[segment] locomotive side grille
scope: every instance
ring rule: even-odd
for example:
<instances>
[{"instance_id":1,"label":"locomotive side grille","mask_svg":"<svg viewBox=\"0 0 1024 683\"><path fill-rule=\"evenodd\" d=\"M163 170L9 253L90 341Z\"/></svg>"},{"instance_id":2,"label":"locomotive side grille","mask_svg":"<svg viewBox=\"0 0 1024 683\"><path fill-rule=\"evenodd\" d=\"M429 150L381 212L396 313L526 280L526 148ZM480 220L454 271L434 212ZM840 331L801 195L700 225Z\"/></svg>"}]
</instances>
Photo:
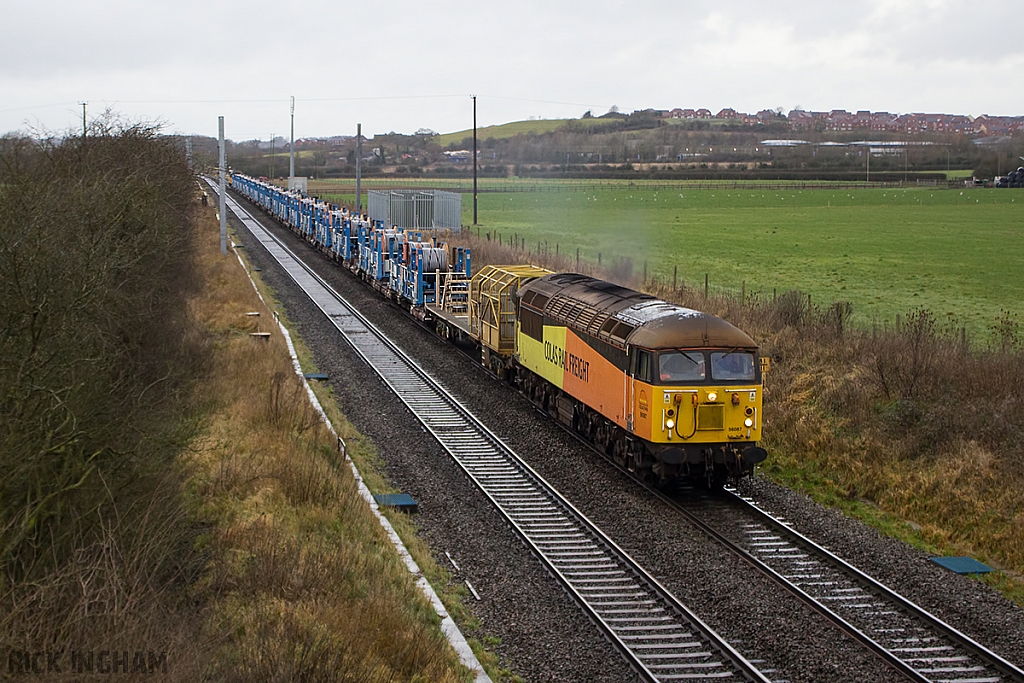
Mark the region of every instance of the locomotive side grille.
<instances>
[{"instance_id":1,"label":"locomotive side grille","mask_svg":"<svg viewBox=\"0 0 1024 683\"><path fill-rule=\"evenodd\" d=\"M724 429L724 405L711 404L698 406L697 421L697 429L701 431L719 431Z\"/></svg>"}]
</instances>

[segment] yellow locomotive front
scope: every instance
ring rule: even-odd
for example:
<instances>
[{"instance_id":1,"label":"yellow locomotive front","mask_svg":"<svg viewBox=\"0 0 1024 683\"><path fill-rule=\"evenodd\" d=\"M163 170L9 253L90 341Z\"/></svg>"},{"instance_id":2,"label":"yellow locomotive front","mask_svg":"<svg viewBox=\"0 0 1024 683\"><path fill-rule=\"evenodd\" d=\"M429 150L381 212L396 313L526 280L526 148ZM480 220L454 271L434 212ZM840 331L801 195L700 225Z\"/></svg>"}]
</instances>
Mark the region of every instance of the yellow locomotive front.
<instances>
[{"instance_id":1,"label":"yellow locomotive front","mask_svg":"<svg viewBox=\"0 0 1024 683\"><path fill-rule=\"evenodd\" d=\"M752 472L754 465L764 460L767 453L756 444L761 439L762 416L762 390L761 367L756 348L686 348L654 349L634 348L630 356L636 359L630 379L630 390L633 401L633 433L648 441L655 457L658 473L666 479L697 474L711 479L736 478Z\"/></svg>"}]
</instances>

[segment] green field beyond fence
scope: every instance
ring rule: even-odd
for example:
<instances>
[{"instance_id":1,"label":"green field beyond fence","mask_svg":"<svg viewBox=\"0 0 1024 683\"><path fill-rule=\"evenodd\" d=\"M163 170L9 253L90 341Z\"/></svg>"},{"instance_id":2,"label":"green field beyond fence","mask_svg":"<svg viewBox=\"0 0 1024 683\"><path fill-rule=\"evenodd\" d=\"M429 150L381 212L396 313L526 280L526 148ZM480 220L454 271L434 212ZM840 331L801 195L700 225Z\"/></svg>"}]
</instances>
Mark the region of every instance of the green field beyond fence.
<instances>
[{"instance_id":1,"label":"green field beyond fence","mask_svg":"<svg viewBox=\"0 0 1024 683\"><path fill-rule=\"evenodd\" d=\"M644 273L670 283L677 268L679 283L703 288L706 273L713 288L771 296L774 291L803 290L820 306L843 300L852 304L856 324L889 323L912 308L924 307L956 327L964 326L973 338L984 338L1005 310L1019 319L1024 307L1024 193L1017 190L860 188L801 190L736 189L725 185L715 189L676 188L660 190L612 185L589 192L495 192L479 194L479 232L503 239L520 238L528 250L547 249L575 256L578 247L581 259L612 265L623 257L631 260L636 277ZM472 224L472 194L463 195L463 224Z\"/></svg>"}]
</instances>

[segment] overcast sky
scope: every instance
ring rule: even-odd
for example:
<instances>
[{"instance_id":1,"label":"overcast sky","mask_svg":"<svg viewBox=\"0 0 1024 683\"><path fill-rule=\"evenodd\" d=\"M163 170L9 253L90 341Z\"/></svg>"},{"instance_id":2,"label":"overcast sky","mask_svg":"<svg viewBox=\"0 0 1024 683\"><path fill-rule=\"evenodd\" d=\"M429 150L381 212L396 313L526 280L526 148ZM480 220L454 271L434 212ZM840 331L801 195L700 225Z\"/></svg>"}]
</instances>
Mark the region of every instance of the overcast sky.
<instances>
[{"instance_id":1,"label":"overcast sky","mask_svg":"<svg viewBox=\"0 0 1024 683\"><path fill-rule=\"evenodd\" d=\"M81 101L91 117L109 108L132 120L162 121L166 131L216 136L218 115L225 115L227 137L238 140L288 135L290 95L295 97L295 137L353 134L358 121L367 135L392 131L411 133L422 127L445 133L472 127L471 94L477 94L479 126L531 118L578 117L589 110L690 107L754 112L765 108L1024 115L1024 1L888 0L830 2L685 0L475 2L383 0L374 1L234 2L91 0L4 0L0 32L0 133L17 130L61 131L81 125Z\"/></svg>"}]
</instances>

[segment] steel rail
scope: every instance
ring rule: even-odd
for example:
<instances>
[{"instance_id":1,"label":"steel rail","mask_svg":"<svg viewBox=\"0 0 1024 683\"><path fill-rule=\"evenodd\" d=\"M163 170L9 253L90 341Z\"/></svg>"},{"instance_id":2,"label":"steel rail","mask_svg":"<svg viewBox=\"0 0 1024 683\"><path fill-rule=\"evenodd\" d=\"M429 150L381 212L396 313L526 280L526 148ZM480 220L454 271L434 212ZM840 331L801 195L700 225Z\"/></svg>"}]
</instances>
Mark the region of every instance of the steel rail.
<instances>
[{"instance_id":1,"label":"steel rail","mask_svg":"<svg viewBox=\"0 0 1024 683\"><path fill-rule=\"evenodd\" d=\"M849 591L848 596L856 598L884 599L897 608L896 617L902 616L921 623L952 645L940 643L934 646L919 648L911 647L889 648L890 653L901 652L904 656L894 655L924 679L930 681L962 681L972 683L994 683L998 681L1024 682L1024 671L918 605L797 531L748 499L731 490L722 492L732 504L740 507L770 529L772 537L749 528L747 545L753 555L766 555L793 554L786 545L776 545L787 542L792 548L811 552L829 564L849 582L851 587L835 589ZM991 672L983 672L970 665L964 655L976 658ZM823 598L840 603L834 589L831 594L814 597L821 604ZM934 657L920 656L923 650L938 655ZM946 648L958 646L963 652L951 652ZM809 565L802 565L810 571L820 571ZM991 677L992 672L998 673L1000 677ZM864 592L862 596L857 596L856 591ZM885 629L876 629L880 634Z\"/></svg>"},{"instance_id":2,"label":"steel rail","mask_svg":"<svg viewBox=\"0 0 1024 683\"><path fill-rule=\"evenodd\" d=\"M257 221L230 195L227 206L342 334L359 356L366 361L486 496L547 569L644 681L697 680L741 680L767 683L768 679L542 478L436 380L348 303L308 266Z\"/></svg>"},{"instance_id":3,"label":"steel rail","mask_svg":"<svg viewBox=\"0 0 1024 683\"><path fill-rule=\"evenodd\" d=\"M689 510L675 498L638 479L627 469L568 427L558 424L621 472L681 514L698 529L793 595L811 609L828 620L906 678L917 683L1024 683L1024 671L816 543L732 490L726 489L721 493L731 503L750 513L776 533L793 539L794 547L803 548L836 567L841 579L861 583L898 607L906 617L918 620L936 631L948 641L962 648L966 653L947 652L951 645L939 644L928 647L927 642L935 642L934 637L914 637L903 628L897 630L911 637L893 639L897 645L910 645L902 648L887 648L827 605L821 598L858 597L847 587L838 591L851 591L844 596L816 596L800 588L799 584L775 569L758 555L778 554L785 546L777 545L781 540L768 537L753 530L750 536L760 537L754 543L772 544L758 546L762 551L748 549ZM807 570L815 560L788 551L781 554L808 564L800 565ZM968 661L968 656L974 656L995 672L980 671ZM829 583L827 576L804 577L826 580L811 583Z\"/></svg>"}]
</instances>

